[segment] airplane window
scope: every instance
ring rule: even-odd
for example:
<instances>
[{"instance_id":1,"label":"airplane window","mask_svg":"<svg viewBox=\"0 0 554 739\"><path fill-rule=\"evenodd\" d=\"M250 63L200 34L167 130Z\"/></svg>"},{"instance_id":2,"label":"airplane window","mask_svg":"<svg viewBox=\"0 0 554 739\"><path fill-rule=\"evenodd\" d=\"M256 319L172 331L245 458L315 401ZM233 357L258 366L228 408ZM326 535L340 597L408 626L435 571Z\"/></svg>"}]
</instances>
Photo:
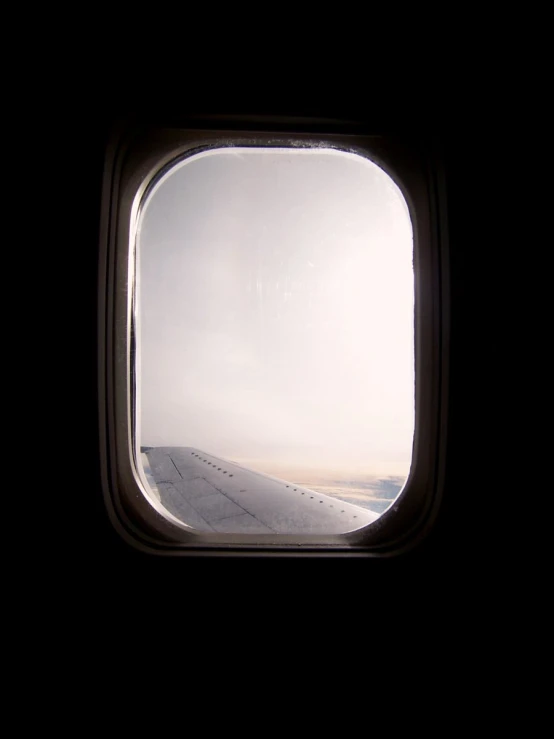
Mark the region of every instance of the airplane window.
<instances>
[{"instance_id":1,"label":"airplane window","mask_svg":"<svg viewBox=\"0 0 554 739\"><path fill-rule=\"evenodd\" d=\"M391 177L374 162L358 154L331 148L240 147L217 147L180 159L156 177L143 198L136 229L136 270L134 303L136 450L147 494L173 517L199 531L235 533L345 533L375 522L399 495L410 471L414 433L414 309L413 228L405 198Z\"/></svg>"}]
</instances>

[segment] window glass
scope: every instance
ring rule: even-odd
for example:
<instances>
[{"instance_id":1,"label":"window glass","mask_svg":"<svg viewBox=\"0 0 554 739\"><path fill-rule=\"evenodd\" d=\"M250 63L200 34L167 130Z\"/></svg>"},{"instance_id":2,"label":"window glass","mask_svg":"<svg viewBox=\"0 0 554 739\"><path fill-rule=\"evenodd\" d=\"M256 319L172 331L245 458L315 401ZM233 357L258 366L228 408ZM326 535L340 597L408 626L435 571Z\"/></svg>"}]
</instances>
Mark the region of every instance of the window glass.
<instances>
[{"instance_id":1,"label":"window glass","mask_svg":"<svg viewBox=\"0 0 554 739\"><path fill-rule=\"evenodd\" d=\"M412 225L404 196L389 175L369 159L352 153L325 148L217 148L190 156L169 167L149 190L141 208L136 235L136 441L149 495L156 497L171 514L202 531L279 533L344 532L371 523L390 506L404 485L410 469L414 428L414 290Z\"/></svg>"}]
</instances>

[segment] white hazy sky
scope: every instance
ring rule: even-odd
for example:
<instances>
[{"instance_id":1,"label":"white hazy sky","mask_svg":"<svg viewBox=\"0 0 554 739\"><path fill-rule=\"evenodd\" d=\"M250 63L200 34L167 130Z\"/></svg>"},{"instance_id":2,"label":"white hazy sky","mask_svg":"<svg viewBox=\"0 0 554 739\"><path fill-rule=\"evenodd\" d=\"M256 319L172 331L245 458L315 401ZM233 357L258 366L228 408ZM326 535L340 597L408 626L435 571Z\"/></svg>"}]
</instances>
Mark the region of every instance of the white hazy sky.
<instances>
[{"instance_id":1,"label":"white hazy sky","mask_svg":"<svg viewBox=\"0 0 554 739\"><path fill-rule=\"evenodd\" d=\"M254 465L309 466L338 471L408 475L414 427L413 245L411 220L401 191L384 171L362 156L326 149L223 148L195 155L175 165L150 191L141 213L137 235L138 400L140 444L194 446L214 454Z\"/></svg>"}]
</instances>

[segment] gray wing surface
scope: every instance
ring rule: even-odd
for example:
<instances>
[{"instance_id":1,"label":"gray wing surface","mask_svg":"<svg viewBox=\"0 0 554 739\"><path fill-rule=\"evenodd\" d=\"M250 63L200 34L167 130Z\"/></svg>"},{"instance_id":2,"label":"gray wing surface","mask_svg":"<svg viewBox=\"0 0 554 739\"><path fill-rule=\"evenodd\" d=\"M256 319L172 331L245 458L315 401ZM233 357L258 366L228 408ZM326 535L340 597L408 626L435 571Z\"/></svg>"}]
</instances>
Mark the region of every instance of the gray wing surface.
<instances>
[{"instance_id":1,"label":"gray wing surface","mask_svg":"<svg viewBox=\"0 0 554 739\"><path fill-rule=\"evenodd\" d=\"M371 523L379 517L377 513L288 482L254 471L191 447L156 447L146 449L148 475L153 482L163 506L176 517L198 530L229 533L312 534L340 534L355 530Z\"/></svg>"}]
</instances>

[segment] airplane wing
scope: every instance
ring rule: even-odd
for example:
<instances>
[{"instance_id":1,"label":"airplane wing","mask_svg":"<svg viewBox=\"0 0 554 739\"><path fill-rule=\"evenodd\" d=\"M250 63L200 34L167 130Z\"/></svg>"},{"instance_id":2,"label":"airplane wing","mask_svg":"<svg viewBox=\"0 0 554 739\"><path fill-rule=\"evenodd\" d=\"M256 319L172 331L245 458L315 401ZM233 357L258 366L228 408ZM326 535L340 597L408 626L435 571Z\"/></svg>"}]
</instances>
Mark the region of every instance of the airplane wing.
<instances>
[{"instance_id":1,"label":"airplane wing","mask_svg":"<svg viewBox=\"0 0 554 739\"><path fill-rule=\"evenodd\" d=\"M361 528L376 520L380 514L285 481L249 469L191 447L154 447L145 449L142 455L145 472L154 493L166 509L180 520L198 530L230 533L327 534L341 534Z\"/></svg>"}]
</instances>

